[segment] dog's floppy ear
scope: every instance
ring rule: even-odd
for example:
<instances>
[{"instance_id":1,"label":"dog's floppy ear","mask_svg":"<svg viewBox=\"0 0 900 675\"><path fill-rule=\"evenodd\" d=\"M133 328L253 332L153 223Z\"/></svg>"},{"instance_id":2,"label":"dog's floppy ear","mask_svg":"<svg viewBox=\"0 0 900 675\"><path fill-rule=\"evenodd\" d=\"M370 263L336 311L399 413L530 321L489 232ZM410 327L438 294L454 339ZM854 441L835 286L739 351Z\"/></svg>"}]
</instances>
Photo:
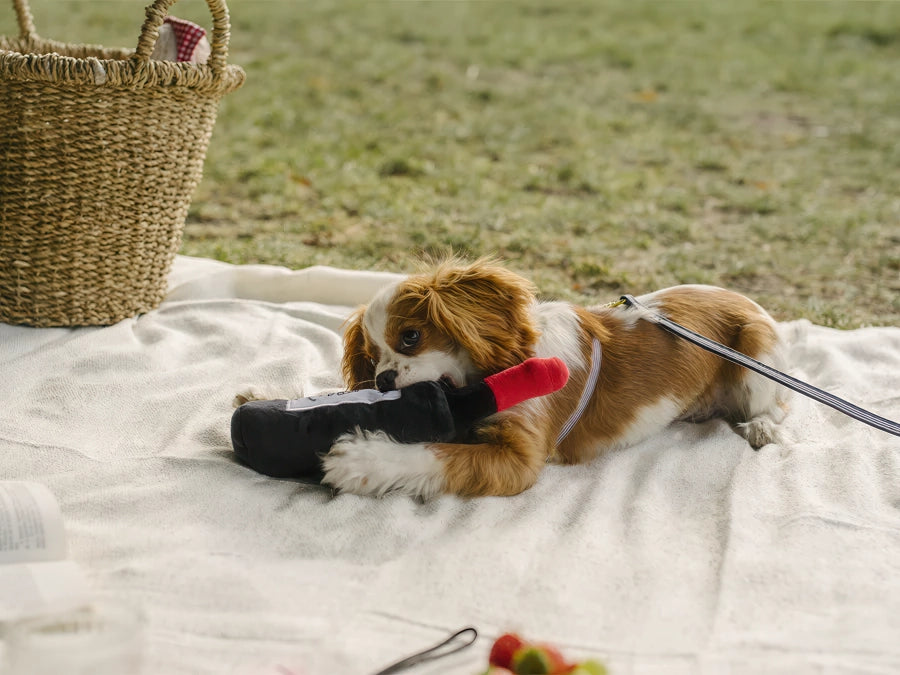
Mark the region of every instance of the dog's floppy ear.
<instances>
[{"instance_id":1,"label":"dog's floppy ear","mask_svg":"<svg viewBox=\"0 0 900 675\"><path fill-rule=\"evenodd\" d=\"M438 329L452 337L455 342L467 350L476 367L484 373L493 373L513 366L533 356L533 348L538 336L530 311L535 299L535 288L531 282L489 259L482 259L467 265L461 265L456 261L437 267L427 302L429 319Z\"/></svg>"},{"instance_id":2,"label":"dog's floppy ear","mask_svg":"<svg viewBox=\"0 0 900 675\"><path fill-rule=\"evenodd\" d=\"M365 312L364 306L356 310L347 320L344 325L343 343L344 349L341 364L342 375L349 390L368 388L374 388L375 368L372 355L368 352L363 325L363 319Z\"/></svg>"}]
</instances>

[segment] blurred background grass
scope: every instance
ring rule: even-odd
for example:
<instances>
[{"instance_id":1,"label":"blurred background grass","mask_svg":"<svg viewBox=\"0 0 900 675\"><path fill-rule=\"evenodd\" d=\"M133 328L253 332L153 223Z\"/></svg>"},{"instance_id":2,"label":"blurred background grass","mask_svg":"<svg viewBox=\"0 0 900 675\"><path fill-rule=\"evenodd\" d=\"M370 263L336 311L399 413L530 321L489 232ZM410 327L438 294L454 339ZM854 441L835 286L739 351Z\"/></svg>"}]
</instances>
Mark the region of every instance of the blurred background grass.
<instances>
[{"instance_id":1,"label":"blurred background grass","mask_svg":"<svg viewBox=\"0 0 900 675\"><path fill-rule=\"evenodd\" d=\"M831 327L900 323L900 3L662 1L612 0L603 2L231 0L232 40L229 60L246 68L247 84L224 100L185 233L182 252L239 263L260 262L299 267L323 263L355 269L411 270L421 252L495 253L539 284L545 296L590 303L682 282L719 284L750 294L781 319L804 317ZM37 28L45 38L133 47L144 14L141 0L31 0ZM181 0L172 13L209 25L205 2ZM0 13L0 33L16 32L11 5Z\"/></svg>"}]
</instances>

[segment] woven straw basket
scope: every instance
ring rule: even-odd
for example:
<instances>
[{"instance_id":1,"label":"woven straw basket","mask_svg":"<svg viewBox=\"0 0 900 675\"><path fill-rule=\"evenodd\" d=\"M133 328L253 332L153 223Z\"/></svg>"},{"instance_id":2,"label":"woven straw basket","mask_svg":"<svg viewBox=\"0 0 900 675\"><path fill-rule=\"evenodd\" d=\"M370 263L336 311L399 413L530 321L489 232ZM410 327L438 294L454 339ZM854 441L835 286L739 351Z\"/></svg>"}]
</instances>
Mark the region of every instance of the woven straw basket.
<instances>
[{"instance_id":1,"label":"woven straw basket","mask_svg":"<svg viewBox=\"0 0 900 675\"><path fill-rule=\"evenodd\" d=\"M12 0L21 32L19 38L0 37L0 321L38 326L107 325L155 308L165 295L168 272L180 243L183 226L195 187L199 181L220 98L243 83L244 71L226 63L230 26L227 7L222 0L206 0L212 16L211 52L207 65L158 61L150 58L160 28L174 0L156 0L148 9L135 50L55 42L37 37L26 0Z\"/></svg>"}]
</instances>

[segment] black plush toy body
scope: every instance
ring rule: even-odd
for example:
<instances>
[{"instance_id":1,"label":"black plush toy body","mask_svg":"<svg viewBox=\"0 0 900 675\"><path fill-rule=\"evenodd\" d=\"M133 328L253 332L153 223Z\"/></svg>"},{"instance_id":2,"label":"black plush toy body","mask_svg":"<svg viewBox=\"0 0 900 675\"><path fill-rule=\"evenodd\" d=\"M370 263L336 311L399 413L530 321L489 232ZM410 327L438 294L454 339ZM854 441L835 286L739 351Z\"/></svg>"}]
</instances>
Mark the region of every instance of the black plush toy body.
<instances>
[{"instance_id":1,"label":"black plush toy body","mask_svg":"<svg viewBox=\"0 0 900 675\"><path fill-rule=\"evenodd\" d=\"M240 406L233 414L231 422L232 445L238 459L260 473L279 478L322 478L320 459L341 435L358 430L384 432L400 442L464 442L473 425L481 419L528 399L552 393L563 387L568 379L568 369L559 358L542 359L532 358L514 367L491 376L474 385L453 389L439 382L421 382L393 391L361 390L290 400L251 401Z\"/></svg>"}]
</instances>

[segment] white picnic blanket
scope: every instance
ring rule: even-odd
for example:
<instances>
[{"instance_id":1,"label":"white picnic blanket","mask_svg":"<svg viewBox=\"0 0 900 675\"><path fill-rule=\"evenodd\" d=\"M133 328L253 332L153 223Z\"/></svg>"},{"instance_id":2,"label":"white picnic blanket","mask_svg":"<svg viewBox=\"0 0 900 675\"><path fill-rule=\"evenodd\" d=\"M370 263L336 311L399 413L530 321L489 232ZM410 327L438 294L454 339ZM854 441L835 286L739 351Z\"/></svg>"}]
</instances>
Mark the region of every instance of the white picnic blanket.
<instances>
[{"instance_id":1,"label":"white picnic blanket","mask_svg":"<svg viewBox=\"0 0 900 675\"><path fill-rule=\"evenodd\" d=\"M560 645L570 656L599 656L616 674L900 673L900 441L796 395L786 425L788 441L755 452L723 423L677 424L655 439L579 467L547 467L536 486L517 497L464 500L447 496L423 503L397 495L381 499L333 494L326 488L260 476L233 461L229 433L232 396L247 384L269 385L300 396L339 385L340 325L351 307L366 301L391 275L319 268L297 271L178 257L168 298L158 310L107 328L35 329L0 324L0 477L45 483L62 503L71 558L85 566L98 597L124 599L141 607L146 615L146 674L365 675L470 624L482 634L474 648L409 672L474 674L483 670L491 640L506 629ZM892 419L900 418L900 328L873 328L842 332L795 321L784 325L791 373Z\"/></svg>"}]
</instances>

